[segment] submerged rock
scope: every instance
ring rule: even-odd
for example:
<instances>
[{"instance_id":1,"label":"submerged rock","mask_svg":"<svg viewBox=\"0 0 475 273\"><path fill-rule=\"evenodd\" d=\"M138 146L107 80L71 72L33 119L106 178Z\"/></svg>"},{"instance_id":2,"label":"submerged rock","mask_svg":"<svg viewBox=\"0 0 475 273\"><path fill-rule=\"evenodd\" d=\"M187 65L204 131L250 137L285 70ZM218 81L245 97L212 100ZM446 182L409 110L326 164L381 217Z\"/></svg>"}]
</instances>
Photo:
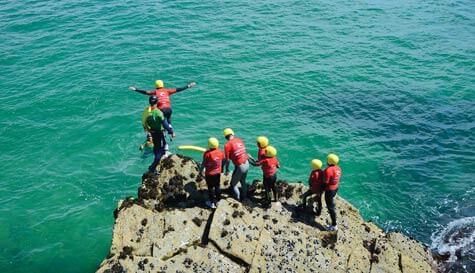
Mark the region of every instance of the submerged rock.
<instances>
[{"instance_id":1,"label":"submerged rock","mask_svg":"<svg viewBox=\"0 0 475 273\"><path fill-rule=\"evenodd\" d=\"M330 219L325 209L319 217L310 211L302 211L297 208L299 197L307 188L300 183L290 184L281 180L278 187L280 199L269 206L263 200L263 186L256 180L251 190L251 201L240 203L230 197L225 192L215 211L206 209L203 204L207 197L207 189L204 180L198 180L198 165L190 158L173 155L164 159L159 166L161 175L157 177L144 175L137 199L129 198L119 204L114 214L116 219L114 226L112 244L109 254L99 267L97 273L110 272L341 272L415 272L433 272L429 253L421 244L399 233L386 233L375 225L364 221L356 208L341 198L336 198L339 232L329 232L324 229ZM229 184L229 176L222 179L222 188Z\"/></svg>"}]
</instances>

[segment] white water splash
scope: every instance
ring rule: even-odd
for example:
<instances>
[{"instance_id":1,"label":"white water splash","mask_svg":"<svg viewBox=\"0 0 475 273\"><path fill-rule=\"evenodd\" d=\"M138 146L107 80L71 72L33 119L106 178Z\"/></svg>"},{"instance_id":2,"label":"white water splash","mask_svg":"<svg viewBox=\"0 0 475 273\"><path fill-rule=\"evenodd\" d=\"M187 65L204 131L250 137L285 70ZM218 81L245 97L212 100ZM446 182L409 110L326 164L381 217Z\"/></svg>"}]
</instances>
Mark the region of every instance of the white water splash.
<instances>
[{"instance_id":1,"label":"white water splash","mask_svg":"<svg viewBox=\"0 0 475 273\"><path fill-rule=\"evenodd\" d=\"M467 217L450 222L441 232L432 234L432 240L431 249L435 252L441 255L450 255L448 262L451 263L458 261L456 260L462 258L472 255L475 248L475 217Z\"/></svg>"}]
</instances>

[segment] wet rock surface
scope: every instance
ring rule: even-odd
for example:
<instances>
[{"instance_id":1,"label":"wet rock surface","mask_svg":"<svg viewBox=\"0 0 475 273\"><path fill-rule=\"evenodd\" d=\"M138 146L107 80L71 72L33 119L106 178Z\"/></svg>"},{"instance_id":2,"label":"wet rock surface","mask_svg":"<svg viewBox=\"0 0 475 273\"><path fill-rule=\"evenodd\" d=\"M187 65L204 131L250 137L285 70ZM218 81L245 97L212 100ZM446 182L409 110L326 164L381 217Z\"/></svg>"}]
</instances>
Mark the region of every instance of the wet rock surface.
<instances>
[{"instance_id":1,"label":"wet rock surface","mask_svg":"<svg viewBox=\"0 0 475 273\"><path fill-rule=\"evenodd\" d=\"M336 199L339 231L327 232L324 227L330 222L326 209L317 217L310 207L305 211L298 208L299 195L307 190L302 184L291 184L279 180L279 200L268 205L263 200L263 185L257 180L250 188L251 200L243 203L237 201L226 194L229 177L222 177L223 198L215 211L203 207L207 197L206 183L198 178L197 164L190 158L173 155L163 160L159 167L161 173L159 177L144 175L137 198L130 197L120 202L114 213L115 221L110 252L97 271L101 273L124 272L396 272L433 272L429 253L421 244L399 233L386 233L377 226L362 219L357 209L341 198Z\"/></svg>"}]
</instances>

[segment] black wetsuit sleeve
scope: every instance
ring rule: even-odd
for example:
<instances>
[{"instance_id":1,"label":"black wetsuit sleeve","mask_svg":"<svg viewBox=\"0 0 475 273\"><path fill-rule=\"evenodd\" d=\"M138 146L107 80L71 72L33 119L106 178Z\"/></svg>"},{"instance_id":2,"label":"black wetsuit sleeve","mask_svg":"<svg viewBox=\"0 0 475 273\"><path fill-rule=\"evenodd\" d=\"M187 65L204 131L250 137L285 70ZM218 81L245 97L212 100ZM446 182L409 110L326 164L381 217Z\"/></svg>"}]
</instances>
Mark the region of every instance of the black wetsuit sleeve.
<instances>
[{"instance_id":1,"label":"black wetsuit sleeve","mask_svg":"<svg viewBox=\"0 0 475 273\"><path fill-rule=\"evenodd\" d=\"M225 172L228 173L229 173L229 165L230 161L229 159L225 159L223 163L224 163Z\"/></svg>"},{"instance_id":2,"label":"black wetsuit sleeve","mask_svg":"<svg viewBox=\"0 0 475 273\"><path fill-rule=\"evenodd\" d=\"M257 163L257 162L254 158L250 157L249 158L248 160L249 162L252 166L258 166Z\"/></svg>"},{"instance_id":3,"label":"black wetsuit sleeve","mask_svg":"<svg viewBox=\"0 0 475 273\"><path fill-rule=\"evenodd\" d=\"M199 164L199 169L198 174L200 175L204 169L205 157L206 153L206 151L203 155L202 161L200 165Z\"/></svg>"},{"instance_id":4,"label":"black wetsuit sleeve","mask_svg":"<svg viewBox=\"0 0 475 273\"><path fill-rule=\"evenodd\" d=\"M136 89L134 91L139 93L147 95L147 91L146 90L142 90Z\"/></svg>"},{"instance_id":5,"label":"black wetsuit sleeve","mask_svg":"<svg viewBox=\"0 0 475 273\"><path fill-rule=\"evenodd\" d=\"M173 130L171 126L169 124L166 119L163 119L162 122L163 127L167 130L168 134L172 135L173 134Z\"/></svg>"},{"instance_id":6,"label":"black wetsuit sleeve","mask_svg":"<svg viewBox=\"0 0 475 273\"><path fill-rule=\"evenodd\" d=\"M176 88L176 92L179 92L185 90L189 88L187 84L186 86L182 87Z\"/></svg>"},{"instance_id":7,"label":"black wetsuit sleeve","mask_svg":"<svg viewBox=\"0 0 475 273\"><path fill-rule=\"evenodd\" d=\"M225 169L226 160L224 158L221 162L221 173L224 173Z\"/></svg>"}]
</instances>

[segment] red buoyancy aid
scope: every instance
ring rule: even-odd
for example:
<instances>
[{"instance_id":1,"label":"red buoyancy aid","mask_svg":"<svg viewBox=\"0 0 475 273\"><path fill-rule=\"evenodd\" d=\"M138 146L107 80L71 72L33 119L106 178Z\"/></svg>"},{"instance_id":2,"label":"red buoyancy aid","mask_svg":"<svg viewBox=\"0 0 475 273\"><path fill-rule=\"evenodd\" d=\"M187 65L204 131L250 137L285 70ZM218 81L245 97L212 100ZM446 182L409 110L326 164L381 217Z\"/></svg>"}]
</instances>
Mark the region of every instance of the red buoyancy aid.
<instances>
[{"instance_id":1,"label":"red buoyancy aid","mask_svg":"<svg viewBox=\"0 0 475 273\"><path fill-rule=\"evenodd\" d=\"M321 193L324 189L324 171L322 170L313 170L310 174L309 181L310 187L312 192L316 194Z\"/></svg>"},{"instance_id":2,"label":"red buoyancy aid","mask_svg":"<svg viewBox=\"0 0 475 273\"><path fill-rule=\"evenodd\" d=\"M334 190L338 189L340 180L342 173L342 172L339 166L335 165L329 165L325 170L325 176L324 181L326 190Z\"/></svg>"},{"instance_id":3,"label":"red buoyancy aid","mask_svg":"<svg viewBox=\"0 0 475 273\"><path fill-rule=\"evenodd\" d=\"M221 150L217 149L213 149L205 152L203 156L203 162L205 169L205 175L216 175L221 173L222 169L222 162L224 158L224 154Z\"/></svg>"},{"instance_id":4,"label":"red buoyancy aid","mask_svg":"<svg viewBox=\"0 0 475 273\"><path fill-rule=\"evenodd\" d=\"M175 88L157 88L155 92L158 99L158 108L161 109L167 108L171 108L170 94L171 95L177 92Z\"/></svg>"},{"instance_id":5,"label":"red buoyancy aid","mask_svg":"<svg viewBox=\"0 0 475 273\"><path fill-rule=\"evenodd\" d=\"M241 139L235 137L227 142L225 145L225 155L226 159L230 159L234 164L235 165L240 165L245 163L248 159L248 157L244 143Z\"/></svg>"},{"instance_id":6,"label":"red buoyancy aid","mask_svg":"<svg viewBox=\"0 0 475 273\"><path fill-rule=\"evenodd\" d=\"M269 158L271 157L266 157L259 161L259 165L261 165L261 168L265 177L269 177L274 176L277 171L278 165L279 167L279 162L277 158L275 157Z\"/></svg>"}]
</instances>

